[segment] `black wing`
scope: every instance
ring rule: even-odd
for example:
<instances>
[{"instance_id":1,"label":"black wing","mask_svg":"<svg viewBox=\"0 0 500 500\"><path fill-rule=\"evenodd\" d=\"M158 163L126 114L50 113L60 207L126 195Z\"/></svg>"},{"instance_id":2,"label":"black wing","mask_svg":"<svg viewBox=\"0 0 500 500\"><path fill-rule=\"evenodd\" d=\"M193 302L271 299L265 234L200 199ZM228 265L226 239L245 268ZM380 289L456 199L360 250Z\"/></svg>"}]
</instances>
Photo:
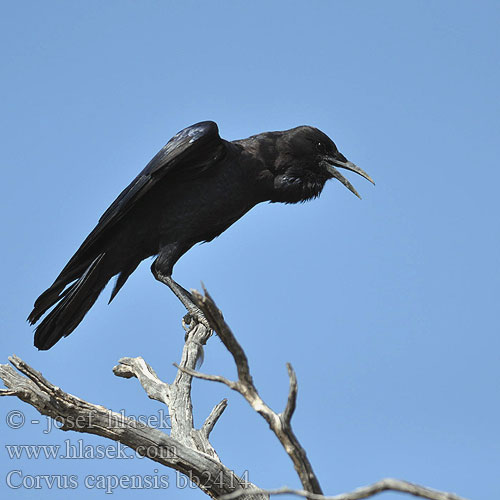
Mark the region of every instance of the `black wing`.
<instances>
[{"instance_id":1,"label":"black wing","mask_svg":"<svg viewBox=\"0 0 500 500\"><path fill-rule=\"evenodd\" d=\"M31 323L36 322L47 309L65 296L69 289L64 290L67 285L83 277L96 258L106 253L106 239L111 233L116 223L124 218L151 189L167 176L175 173L175 177L195 178L213 165L225 155L226 149L225 142L219 137L217 124L210 121L204 121L186 128L178 133L165 145L122 193L117 198L100 218L99 222L61 272L50 288L45 291L37 300L33 310L29 317ZM112 277L107 275L106 281Z\"/></svg>"},{"instance_id":2,"label":"black wing","mask_svg":"<svg viewBox=\"0 0 500 500\"><path fill-rule=\"evenodd\" d=\"M161 180L169 173L175 172L185 177L196 177L221 158L225 151L225 146L219 135L216 123L209 121L204 121L186 128L179 132L164 146L121 194L117 198L101 217L98 224L89 237L97 238L105 229L114 224L135 206L139 200L143 197Z\"/></svg>"},{"instance_id":3,"label":"black wing","mask_svg":"<svg viewBox=\"0 0 500 500\"><path fill-rule=\"evenodd\" d=\"M225 148L224 141L220 138L216 123L211 121L204 121L186 128L179 132L161 149L138 175L121 193L101 217L97 225L83 243L78 251L66 267L72 266L81 253L85 253L105 233L120 220L160 181L168 174L175 172L178 176L194 178L206 170L225 154Z\"/></svg>"}]
</instances>

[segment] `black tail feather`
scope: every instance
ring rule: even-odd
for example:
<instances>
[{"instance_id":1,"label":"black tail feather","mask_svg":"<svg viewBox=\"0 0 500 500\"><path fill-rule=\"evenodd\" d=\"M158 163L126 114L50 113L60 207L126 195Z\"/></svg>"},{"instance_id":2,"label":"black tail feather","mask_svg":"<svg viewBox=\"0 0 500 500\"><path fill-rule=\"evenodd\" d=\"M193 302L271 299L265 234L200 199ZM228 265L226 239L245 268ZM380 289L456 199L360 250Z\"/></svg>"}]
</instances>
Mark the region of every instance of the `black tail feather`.
<instances>
[{"instance_id":1,"label":"black tail feather","mask_svg":"<svg viewBox=\"0 0 500 500\"><path fill-rule=\"evenodd\" d=\"M111 277L108 273L103 272L105 268L104 259L106 253L100 253L92 262L78 280L62 292L57 282L38 299L34 309L28 320L33 323L52 305L58 302L56 306L36 328L34 343L39 350L47 350L63 337L69 335L81 321L85 315L92 306Z\"/></svg>"},{"instance_id":2,"label":"black tail feather","mask_svg":"<svg viewBox=\"0 0 500 500\"><path fill-rule=\"evenodd\" d=\"M87 261L86 265L82 265L68 273L61 273L49 289L42 293L35 302L33 310L28 317L29 324L35 324L45 312L57 302L61 300L71 289L76 283L67 288L66 287L67 285L81 276L91 263Z\"/></svg>"},{"instance_id":3,"label":"black tail feather","mask_svg":"<svg viewBox=\"0 0 500 500\"><path fill-rule=\"evenodd\" d=\"M121 271L116 280L115 285L112 291L108 304L110 304L116 295L123 286L129 277L136 269L140 262L141 261L134 263L123 271Z\"/></svg>"}]
</instances>

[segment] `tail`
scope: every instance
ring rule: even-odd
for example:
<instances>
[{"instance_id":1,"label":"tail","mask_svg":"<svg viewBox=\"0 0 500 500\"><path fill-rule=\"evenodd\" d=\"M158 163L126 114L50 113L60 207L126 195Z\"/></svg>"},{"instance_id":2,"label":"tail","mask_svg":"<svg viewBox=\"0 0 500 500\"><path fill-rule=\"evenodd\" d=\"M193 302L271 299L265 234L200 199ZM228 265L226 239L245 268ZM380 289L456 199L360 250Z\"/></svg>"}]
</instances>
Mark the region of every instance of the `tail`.
<instances>
[{"instance_id":1,"label":"tail","mask_svg":"<svg viewBox=\"0 0 500 500\"><path fill-rule=\"evenodd\" d=\"M34 344L38 349L43 350L49 349L64 336L68 336L78 325L92 306L111 277L107 271L105 261L105 253L101 253L84 269L76 269L70 274L61 275L47 291L42 294L36 302L33 310L27 320L32 324L36 323L43 314L53 305L57 304L38 326L35 331ZM75 279L77 280L65 289L66 285Z\"/></svg>"}]
</instances>

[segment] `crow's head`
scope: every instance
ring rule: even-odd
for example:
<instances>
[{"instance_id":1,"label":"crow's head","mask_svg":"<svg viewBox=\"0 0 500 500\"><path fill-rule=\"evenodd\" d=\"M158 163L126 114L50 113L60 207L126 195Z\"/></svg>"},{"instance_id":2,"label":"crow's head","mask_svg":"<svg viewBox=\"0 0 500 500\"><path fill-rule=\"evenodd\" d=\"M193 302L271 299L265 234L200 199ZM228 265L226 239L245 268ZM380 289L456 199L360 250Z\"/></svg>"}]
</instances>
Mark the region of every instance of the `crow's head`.
<instances>
[{"instance_id":1,"label":"crow's head","mask_svg":"<svg viewBox=\"0 0 500 500\"><path fill-rule=\"evenodd\" d=\"M279 153L276 159L274 167L274 187L275 195L272 201L281 201L291 203L303 201L319 196L327 180L334 178L338 180L359 198L359 195L351 184L335 167L346 169L357 173L373 183L369 175L353 163L347 160L338 150L334 142L325 134L316 128L308 126L302 126L280 133L276 141L276 146Z\"/></svg>"}]
</instances>

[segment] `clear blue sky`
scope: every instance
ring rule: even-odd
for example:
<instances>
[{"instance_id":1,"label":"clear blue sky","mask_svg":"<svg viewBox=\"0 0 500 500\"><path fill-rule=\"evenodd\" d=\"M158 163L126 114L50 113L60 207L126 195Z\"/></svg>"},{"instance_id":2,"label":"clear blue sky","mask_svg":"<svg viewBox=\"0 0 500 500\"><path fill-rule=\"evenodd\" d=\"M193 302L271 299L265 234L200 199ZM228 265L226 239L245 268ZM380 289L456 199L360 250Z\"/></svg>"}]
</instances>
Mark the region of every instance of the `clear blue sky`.
<instances>
[{"instance_id":1,"label":"clear blue sky","mask_svg":"<svg viewBox=\"0 0 500 500\"><path fill-rule=\"evenodd\" d=\"M114 378L110 370L119 357L142 355L167 382L172 379L184 336L179 322L184 310L169 291L154 280L145 261L109 307L109 287L77 330L48 353L32 348L32 330L25 321L34 300L52 281L113 199L173 134L198 120L216 120L225 139L236 139L267 130L280 130L303 124L316 125L334 139L342 152L376 179L376 188L357 176L351 179L364 199L360 201L338 183L329 182L320 199L300 206L260 205L215 241L192 249L176 266L174 276L188 289L205 282L248 354L256 383L269 405L281 411L287 394L286 361L293 363L299 379L299 402L293 423L327 494L336 494L390 475L481 500L500 497L499 196L499 3L495 1L335 1L287 2L57 1L3 1L0 7L2 180L1 187L2 243L1 362L15 352L66 391L130 415L156 415L162 406L146 398L137 381ZM62 444L83 439L85 445L110 444L102 439L58 431L42 434L43 426L28 423L39 414L14 398L1 399L0 491L9 498L67 498L68 490L9 489L4 478L9 470L21 470L23 475L76 474L80 485L72 498L104 498L103 491L82 486L89 474L168 474L172 485L166 490L115 490L120 498L206 498L196 490L176 491L174 473L144 459L49 460L9 459L3 444ZM236 393L200 380L194 384L195 413L199 424L222 397L229 397L229 407L213 433L213 441L225 464L262 487L299 486L292 465L264 423ZM203 371L235 377L231 359L214 337L207 348ZM27 415L24 429L8 430L4 420L9 411L20 409ZM389 493L379 498L401 498Z\"/></svg>"}]
</instances>

